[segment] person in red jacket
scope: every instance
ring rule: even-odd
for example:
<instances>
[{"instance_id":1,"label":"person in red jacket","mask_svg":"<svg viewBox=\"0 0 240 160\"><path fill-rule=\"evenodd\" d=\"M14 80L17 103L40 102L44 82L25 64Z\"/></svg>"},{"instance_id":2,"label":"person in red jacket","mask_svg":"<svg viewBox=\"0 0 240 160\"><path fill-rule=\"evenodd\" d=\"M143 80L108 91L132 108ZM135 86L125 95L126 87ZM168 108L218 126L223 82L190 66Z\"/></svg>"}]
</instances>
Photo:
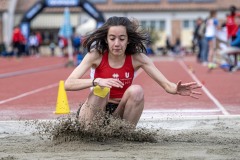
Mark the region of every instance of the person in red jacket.
<instances>
[{"instance_id":1,"label":"person in red jacket","mask_svg":"<svg viewBox=\"0 0 240 160\"><path fill-rule=\"evenodd\" d=\"M223 50L222 50L219 52L223 59L225 59L230 66L229 69L229 71L237 71L239 69L238 62L238 54L236 53L240 53L240 12L239 12L235 14L235 21L237 26L237 30L236 34L235 39L231 41L230 46L229 46ZM230 58L233 56L235 58Z\"/></svg>"},{"instance_id":2,"label":"person in red jacket","mask_svg":"<svg viewBox=\"0 0 240 160\"><path fill-rule=\"evenodd\" d=\"M230 39L230 41L234 40L237 32L238 28L237 24L235 22L236 8L235 6L231 6L230 9L230 13L227 17L226 21L227 33L228 39Z\"/></svg>"},{"instance_id":3,"label":"person in red jacket","mask_svg":"<svg viewBox=\"0 0 240 160\"><path fill-rule=\"evenodd\" d=\"M21 32L20 28L18 26L14 28L13 33L12 39L14 54L15 55L18 57L21 56L22 52L22 44L24 41L24 37L22 33Z\"/></svg>"},{"instance_id":4,"label":"person in red jacket","mask_svg":"<svg viewBox=\"0 0 240 160\"><path fill-rule=\"evenodd\" d=\"M84 126L89 127L98 113L108 113L125 120L135 127L140 119L144 106L144 95L143 88L139 85L133 85L132 82L134 78L134 73L141 68L154 80L168 93L176 95L189 96L196 99L201 93L194 90L202 87L195 82L185 83L180 82L176 83L171 82L159 71L151 60L146 54L146 49L144 43L148 41L147 34L139 30L139 26L137 21L133 20L132 21L125 17L111 17L98 29L86 37L82 45L87 48L88 52L80 64L74 70L70 75L65 82L65 89L68 91L75 91L93 87L93 89L90 93L86 101L80 109L79 118L80 123ZM84 79L83 75L91 69L91 78Z\"/></svg>"},{"instance_id":5,"label":"person in red jacket","mask_svg":"<svg viewBox=\"0 0 240 160\"><path fill-rule=\"evenodd\" d=\"M36 47L37 52L39 55L40 50L39 49L42 44L42 40L43 42L42 37L42 36L40 32L38 30L36 33L36 38L37 36L38 43Z\"/></svg>"}]
</instances>

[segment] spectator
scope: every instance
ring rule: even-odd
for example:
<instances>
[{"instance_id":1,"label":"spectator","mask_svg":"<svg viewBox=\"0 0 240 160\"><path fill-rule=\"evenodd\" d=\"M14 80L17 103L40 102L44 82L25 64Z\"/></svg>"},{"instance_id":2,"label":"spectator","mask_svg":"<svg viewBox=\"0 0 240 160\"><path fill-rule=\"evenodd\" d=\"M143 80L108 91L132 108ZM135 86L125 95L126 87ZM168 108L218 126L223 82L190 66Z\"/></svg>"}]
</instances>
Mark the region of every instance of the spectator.
<instances>
[{"instance_id":1,"label":"spectator","mask_svg":"<svg viewBox=\"0 0 240 160\"><path fill-rule=\"evenodd\" d=\"M74 35L72 40L73 40L74 54L78 54L79 52L79 51L81 44L81 39L79 35L76 34Z\"/></svg>"},{"instance_id":2,"label":"spectator","mask_svg":"<svg viewBox=\"0 0 240 160\"><path fill-rule=\"evenodd\" d=\"M228 46L228 37L227 33L228 34L227 32L226 23L223 23L221 26L221 27L217 32L216 36L218 44L217 47L221 50L223 50L227 48Z\"/></svg>"},{"instance_id":3,"label":"spectator","mask_svg":"<svg viewBox=\"0 0 240 160\"><path fill-rule=\"evenodd\" d=\"M238 68L238 63L237 54L234 54L234 60L232 61L230 57L232 53L240 52L240 13L236 13L235 18L236 26L237 24L238 28L235 39L231 42L229 47L224 50L223 49L220 53L223 57L224 58L225 58L230 65L230 66L229 70L232 71L236 71Z\"/></svg>"},{"instance_id":4,"label":"spectator","mask_svg":"<svg viewBox=\"0 0 240 160\"><path fill-rule=\"evenodd\" d=\"M38 43L36 47L36 50L39 55L40 51L39 49L42 44L42 36L40 32L38 32L40 31L36 32L36 34L35 34L37 38Z\"/></svg>"},{"instance_id":5,"label":"spectator","mask_svg":"<svg viewBox=\"0 0 240 160\"><path fill-rule=\"evenodd\" d=\"M12 53L14 52L8 52L7 53L6 48L4 43L0 43L0 56L12 56Z\"/></svg>"},{"instance_id":6,"label":"spectator","mask_svg":"<svg viewBox=\"0 0 240 160\"><path fill-rule=\"evenodd\" d=\"M236 35L237 29L238 31L238 26L236 25L235 20L236 8L235 6L231 6L230 9L230 15L227 15L226 23L227 31L227 35L229 40L232 41L233 41Z\"/></svg>"},{"instance_id":7,"label":"spectator","mask_svg":"<svg viewBox=\"0 0 240 160\"><path fill-rule=\"evenodd\" d=\"M173 51L173 47L174 48L171 42L171 40L169 36L166 38L166 46L167 52L170 52L170 55Z\"/></svg>"},{"instance_id":8,"label":"spectator","mask_svg":"<svg viewBox=\"0 0 240 160\"><path fill-rule=\"evenodd\" d=\"M151 43L149 43L146 47L146 51L148 52L146 52L148 56L153 56L154 55L154 51L153 51Z\"/></svg>"},{"instance_id":9,"label":"spectator","mask_svg":"<svg viewBox=\"0 0 240 160\"><path fill-rule=\"evenodd\" d=\"M176 42L174 46L174 52L177 56L181 51L181 41L179 37L177 37Z\"/></svg>"},{"instance_id":10,"label":"spectator","mask_svg":"<svg viewBox=\"0 0 240 160\"><path fill-rule=\"evenodd\" d=\"M37 55L38 57L38 49L37 49L39 44L38 39L35 33L31 33L31 35L29 37L29 46L30 48L29 49L30 55Z\"/></svg>"},{"instance_id":11,"label":"spectator","mask_svg":"<svg viewBox=\"0 0 240 160\"><path fill-rule=\"evenodd\" d=\"M55 48L56 46L53 40L49 45L50 50L51 52L51 56L54 56L55 54Z\"/></svg>"},{"instance_id":12,"label":"spectator","mask_svg":"<svg viewBox=\"0 0 240 160\"><path fill-rule=\"evenodd\" d=\"M217 14L215 10L211 10L213 11L210 11L210 16L207 20L206 22L206 26L205 37L208 43L208 60L207 59L208 63L208 67L211 68L215 68L216 66L216 65L213 61L213 57L215 53L216 43L216 35L218 23L218 19L217 21L216 16Z\"/></svg>"},{"instance_id":13,"label":"spectator","mask_svg":"<svg viewBox=\"0 0 240 160\"><path fill-rule=\"evenodd\" d=\"M66 48L68 44L67 43L67 39L63 37L59 37L58 45L61 51L61 56L65 56L65 52L64 54L65 51L65 47Z\"/></svg>"},{"instance_id":14,"label":"spectator","mask_svg":"<svg viewBox=\"0 0 240 160\"><path fill-rule=\"evenodd\" d=\"M14 28L13 33L12 41L13 45L13 49L14 55L17 55L15 56L19 57L23 54L24 50L23 45L24 47L25 41L25 39L20 29L21 28L17 26L17 27Z\"/></svg>"},{"instance_id":15,"label":"spectator","mask_svg":"<svg viewBox=\"0 0 240 160\"><path fill-rule=\"evenodd\" d=\"M203 34L201 34L200 30L203 23L203 22L202 18L198 18L196 21L196 25L194 30L193 39L193 45L198 47L197 60L199 62L201 62L201 50L202 48L201 43L203 36Z\"/></svg>"}]
</instances>

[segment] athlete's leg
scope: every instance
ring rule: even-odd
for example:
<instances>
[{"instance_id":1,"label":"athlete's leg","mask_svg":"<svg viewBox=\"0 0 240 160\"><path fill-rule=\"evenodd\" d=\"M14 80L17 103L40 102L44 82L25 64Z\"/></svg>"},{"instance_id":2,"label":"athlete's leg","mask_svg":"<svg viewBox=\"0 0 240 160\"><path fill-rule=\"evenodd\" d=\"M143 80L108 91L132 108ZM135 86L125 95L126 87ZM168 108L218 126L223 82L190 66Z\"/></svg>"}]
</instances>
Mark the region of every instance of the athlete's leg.
<instances>
[{"instance_id":1,"label":"athlete's leg","mask_svg":"<svg viewBox=\"0 0 240 160\"><path fill-rule=\"evenodd\" d=\"M209 46L208 58L208 62L212 63L213 61L214 45L213 40L209 40L208 44Z\"/></svg>"},{"instance_id":2,"label":"athlete's leg","mask_svg":"<svg viewBox=\"0 0 240 160\"><path fill-rule=\"evenodd\" d=\"M79 117L80 124L85 126L87 127L93 120L96 115L100 116L102 114L103 116L105 112L105 108L108 101L109 94L109 92L105 98L100 97L93 94L93 92L91 92L88 97L88 98L84 104L82 106L80 110Z\"/></svg>"},{"instance_id":3,"label":"athlete's leg","mask_svg":"<svg viewBox=\"0 0 240 160\"><path fill-rule=\"evenodd\" d=\"M118 106L118 107L113 114L113 116L120 116L121 118L126 120L132 124L136 126L139 120L143 110L144 106L144 95L142 87L138 85L132 85L126 90Z\"/></svg>"}]
</instances>

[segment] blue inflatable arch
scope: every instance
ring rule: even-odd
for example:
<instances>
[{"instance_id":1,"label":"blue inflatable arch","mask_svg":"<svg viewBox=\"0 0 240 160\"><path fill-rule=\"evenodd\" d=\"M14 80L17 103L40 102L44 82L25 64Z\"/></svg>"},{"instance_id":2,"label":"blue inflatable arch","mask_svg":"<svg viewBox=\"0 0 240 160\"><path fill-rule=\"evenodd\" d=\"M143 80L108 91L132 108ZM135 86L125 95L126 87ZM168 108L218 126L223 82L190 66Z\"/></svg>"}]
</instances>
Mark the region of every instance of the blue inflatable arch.
<instances>
[{"instance_id":1,"label":"blue inflatable arch","mask_svg":"<svg viewBox=\"0 0 240 160\"><path fill-rule=\"evenodd\" d=\"M20 24L21 30L24 36L27 38L29 37L30 29L30 24L32 20L33 19L46 7L75 7L79 6L80 7L88 14L93 18L95 19L97 23L97 27L101 26L105 21L105 20L101 12L97 10L93 4L86 0L41 0L37 2L24 14Z\"/></svg>"}]
</instances>

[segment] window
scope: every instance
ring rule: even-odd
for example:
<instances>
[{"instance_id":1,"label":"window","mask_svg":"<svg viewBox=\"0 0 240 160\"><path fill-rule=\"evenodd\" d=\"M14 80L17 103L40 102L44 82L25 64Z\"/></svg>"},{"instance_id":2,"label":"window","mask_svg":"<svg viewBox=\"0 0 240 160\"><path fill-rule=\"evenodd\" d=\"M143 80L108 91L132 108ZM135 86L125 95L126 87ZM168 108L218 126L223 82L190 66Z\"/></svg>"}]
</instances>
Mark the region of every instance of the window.
<instances>
[{"instance_id":1,"label":"window","mask_svg":"<svg viewBox=\"0 0 240 160\"><path fill-rule=\"evenodd\" d=\"M156 25L155 21L150 21L150 28L151 30L155 30L156 29Z\"/></svg>"},{"instance_id":2,"label":"window","mask_svg":"<svg viewBox=\"0 0 240 160\"><path fill-rule=\"evenodd\" d=\"M153 20L149 21L142 20L141 22L140 20L140 24L143 29L150 31L165 31L166 27L166 22L163 20L157 21Z\"/></svg>"},{"instance_id":3,"label":"window","mask_svg":"<svg viewBox=\"0 0 240 160\"><path fill-rule=\"evenodd\" d=\"M157 2L157 3L161 1L159 0L111 0L115 3L146 3Z\"/></svg>"},{"instance_id":4,"label":"window","mask_svg":"<svg viewBox=\"0 0 240 160\"><path fill-rule=\"evenodd\" d=\"M149 3L152 2L160 2L160 0L134 0L137 2Z\"/></svg>"},{"instance_id":5,"label":"window","mask_svg":"<svg viewBox=\"0 0 240 160\"><path fill-rule=\"evenodd\" d=\"M182 24L183 29L193 29L195 24L194 22L196 21L192 20L185 20L182 22L183 26Z\"/></svg>"},{"instance_id":6,"label":"window","mask_svg":"<svg viewBox=\"0 0 240 160\"><path fill-rule=\"evenodd\" d=\"M107 3L107 0L89 0L90 2L95 3Z\"/></svg>"},{"instance_id":7,"label":"window","mask_svg":"<svg viewBox=\"0 0 240 160\"><path fill-rule=\"evenodd\" d=\"M166 27L166 24L164 20L160 20L159 23L159 27L160 31L164 31Z\"/></svg>"},{"instance_id":8,"label":"window","mask_svg":"<svg viewBox=\"0 0 240 160\"><path fill-rule=\"evenodd\" d=\"M146 21L141 21L140 23L142 28L146 29L147 28L146 23Z\"/></svg>"},{"instance_id":9,"label":"window","mask_svg":"<svg viewBox=\"0 0 240 160\"><path fill-rule=\"evenodd\" d=\"M172 2L176 3L180 3L191 2L191 0L168 0L168 2L172 3Z\"/></svg>"},{"instance_id":10,"label":"window","mask_svg":"<svg viewBox=\"0 0 240 160\"><path fill-rule=\"evenodd\" d=\"M193 2L213 2L216 0L168 0L168 2L173 3L180 3Z\"/></svg>"},{"instance_id":11,"label":"window","mask_svg":"<svg viewBox=\"0 0 240 160\"><path fill-rule=\"evenodd\" d=\"M183 28L185 29L189 29L190 28L190 24L189 20L184 20L183 23Z\"/></svg>"},{"instance_id":12,"label":"window","mask_svg":"<svg viewBox=\"0 0 240 160\"><path fill-rule=\"evenodd\" d=\"M194 2L214 2L216 0L191 0Z\"/></svg>"}]
</instances>

